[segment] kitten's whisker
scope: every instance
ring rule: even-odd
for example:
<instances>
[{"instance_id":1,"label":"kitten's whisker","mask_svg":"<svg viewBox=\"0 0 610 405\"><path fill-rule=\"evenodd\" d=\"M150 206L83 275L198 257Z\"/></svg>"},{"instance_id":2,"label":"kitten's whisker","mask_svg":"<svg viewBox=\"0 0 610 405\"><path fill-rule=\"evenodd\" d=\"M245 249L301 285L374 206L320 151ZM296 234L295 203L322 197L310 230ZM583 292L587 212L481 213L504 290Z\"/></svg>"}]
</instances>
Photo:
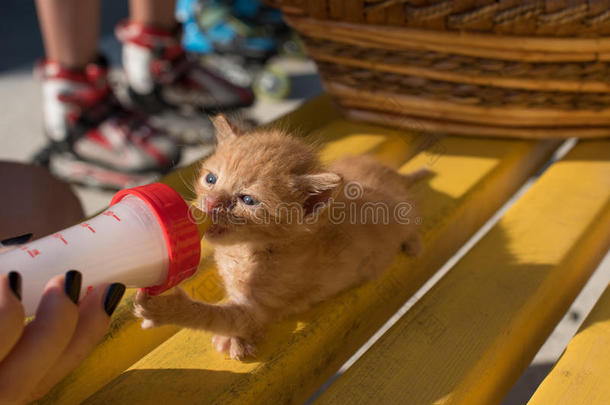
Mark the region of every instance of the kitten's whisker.
<instances>
[{"instance_id":1,"label":"kitten's whisker","mask_svg":"<svg viewBox=\"0 0 610 405\"><path fill-rule=\"evenodd\" d=\"M193 181L195 179L190 179L192 180L187 182L187 181L183 176L182 172L180 171L178 171L178 175L181 180L186 188L191 192L196 195L197 195L197 193L194 187L193 185L192 187Z\"/></svg>"}]
</instances>

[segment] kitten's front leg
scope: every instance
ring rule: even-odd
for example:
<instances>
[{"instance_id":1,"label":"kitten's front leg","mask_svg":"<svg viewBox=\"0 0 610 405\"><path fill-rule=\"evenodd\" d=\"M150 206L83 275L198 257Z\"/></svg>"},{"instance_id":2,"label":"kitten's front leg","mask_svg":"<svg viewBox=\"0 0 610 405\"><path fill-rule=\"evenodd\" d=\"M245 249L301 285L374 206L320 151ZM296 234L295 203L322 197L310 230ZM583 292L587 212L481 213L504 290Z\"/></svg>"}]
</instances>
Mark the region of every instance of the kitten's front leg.
<instances>
[{"instance_id":1,"label":"kitten's front leg","mask_svg":"<svg viewBox=\"0 0 610 405\"><path fill-rule=\"evenodd\" d=\"M179 288L175 288L170 294L155 296L150 296L140 291L137 292L133 310L133 313L142 320L141 326L143 330L168 324L175 324L179 325L181 320L190 312L190 308L192 301L183 290Z\"/></svg>"},{"instance_id":2,"label":"kitten's front leg","mask_svg":"<svg viewBox=\"0 0 610 405\"><path fill-rule=\"evenodd\" d=\"M152 297L138 292L134 308L135 315L143 319L142 328L150 328L167 324L171 324L194 329L203 329L216 333L213 342L218 351L222 353L228 353L234 359L241 359L254 355L256 349L254 342L262 336L263 326L263 314L250 307L230 302L219 304L212 304L193 300L177 287L171 294Z\"/></svg>"}]
</instances>

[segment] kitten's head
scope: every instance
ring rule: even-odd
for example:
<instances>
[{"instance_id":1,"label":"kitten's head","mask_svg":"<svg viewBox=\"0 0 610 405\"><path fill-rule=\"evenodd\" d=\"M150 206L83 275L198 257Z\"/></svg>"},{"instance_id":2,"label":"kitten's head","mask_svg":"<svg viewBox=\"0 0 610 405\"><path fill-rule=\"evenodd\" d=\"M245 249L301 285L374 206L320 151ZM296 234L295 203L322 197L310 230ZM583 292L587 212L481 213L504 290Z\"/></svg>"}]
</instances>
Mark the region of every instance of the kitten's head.
<instances>
[{"instance_id":1,"label":"kitten's head","mask_svg":"<svg viewBox=\"0 0 610 405\"><path fill-rule=\"evenodd\" d=\"M324 170L314 148L278 130L266 130L244 134L223 116L213 118L218 144L216 152L203 162L200 176L195 186L198 204L201 209L211 215L213 224L205 234L206 239L217 244L228 244L242 242L269 242L287 239L312 230L343 181L339 175Z\"/></svg>"}]
</instances>

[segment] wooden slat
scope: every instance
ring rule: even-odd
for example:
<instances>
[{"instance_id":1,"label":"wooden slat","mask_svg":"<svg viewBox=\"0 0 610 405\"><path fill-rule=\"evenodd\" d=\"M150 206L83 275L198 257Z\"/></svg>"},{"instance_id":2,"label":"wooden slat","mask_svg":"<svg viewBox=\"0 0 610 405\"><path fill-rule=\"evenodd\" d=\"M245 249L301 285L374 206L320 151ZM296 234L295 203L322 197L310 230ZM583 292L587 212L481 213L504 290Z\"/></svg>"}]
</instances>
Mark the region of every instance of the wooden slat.
<instances>
[{"instance_id":1,"label":"wooden slat","mask_svg":"<svg viewBox=\"0 0 610 405\"><path fill-rule=\"evenodd\" d=\"M132 315L130 309L135 290L128 290L124 298L114 314L109 333L79 368L74 371L55 387L41 402L71 404L79 403L179 330L179 328L168 326L150 331L142 331L138 321ZM339 117L339 113L326 94L306 103L297 110L281 118L272 124L289 129L297 135L303 135L316 130ZM203 273L184 283L185 288L190 289L198 298L212 301L218 300L224 295L218 278L213 272ZM174 187L185 199L192 199L193 195L190 189L191 182L198 175L199 164L196 162L186 167L171 173L161 181ZM201 267L205 268L209 264L205 261Z\"/></svg>"},{"instance_id":2,"label":"wooden slat","mask_svg":"<svg viewBox=\"0 0 610 405\"><path fill-rule=\"evenodd\" d=\"M423 128L430 133L449 133L457 135L484 137L504 137L533 139L568 138L576 137L581 138L607 138L609 133L608 128L591 126L571 127L566 126L534 127L515 127L484 125L479 125L462 121L449 121L442 119L430 119L419 116L406 116L356 108L344 108L344 114L355 121L361 121L382 123L386 125L390 124L407 129L421 130ZM344 98L344 101L350 101Z\"/></svg>"},{"instance_id":3,"label":"wooden slat","mask_svg":"<svg viewBox=\"0 0 610 405\"><path fill-rule=\"evenodd\" d=\"M521 128L526 127L572 126L577 127L599 127L607 124L610 108L596 110L593 106L587 109L567 110L560 106L547 106L536 109L524 104L504 105L464 104L447 100L402 93L398 94L383 90L367 90L327 80L324 87L332 94L342 98L341 104L349 107L367 109L380 109L388 113L413 115L431 119L453 121L460 123L470 123L474 125L504 126ZM390 98L394 103L384 103Z\"/></svg>"},{"instance_id":4,"label":"wooden slat","mask_svg":"<svg viewBox=\"0 0 610 405\"><path fill-rule=\"evenodd\" d=\"M394 264L380 279L344 293L299 316L292 317L269 328L256 360L245 362L226 360L211 347L211 334L201 331L183 330L168 340L89 399L88 403L111 403L119 399L127 403L167 402L172 403L244 403L251 404L300 403L319 387L434 271L464 243L527 177L547 159L555 144L548 142L444 138L428 150L417 155L400 169L406 172L426 165L437 174L427 182L419 183L413 190L419 198L423 221L421 228L426 247L424 254L415 261L399 255ZM350 130L357 145L362 139L362 125ZM383 143L371 149L369 145L361 150L384 155ZM351 123L329 125L336 130ZM347 153L353 149L351 143L342 149ZM389 136L386 142L391 143L397 140ZM411 154L406 149L403 160Z\"/></svg>"},{"instance_id":5,"label":"wooden slat","mask_svg":"<svg viewBox=\"0 0 610 405\"><path fill-rule=\"evenodd\" d=\"M303 136L313 132L333 121L341 118L341 114L334 104L329 95L324 94L306 102L297 109L286 115L266 125L263 125L262 128L269 127L278 127L287 129L296 136Z\"/></svg>"},{"instance_id":6,"label":"wooden slat","mask_svg":"<svg viewBox=\"0 0 610 405\"><path fill-rule=\"evenodd\" d=\"M308 16L315 18L323 19L327 17L327 0L308 0L306 1L308 12Z\"/></svg>"},{"instance_id":7,"label":"wooden slat","mask_svg":"<svg viewBox=\"0 0 610 405\"><path fill-rule=\"evenodd\" d=\"M328 163L342 156L369 153L376 155L382 161L392 167L398 168L404 161L411 157L417 152L427 148L436 143L439 137L430 135L416 135L410 131L354 122L342 119L337 119L306 137L313 144L323 145L320 156L323 162Z\"/></svg>"},{"instance_id":8,"label":"wooden slat","mask_svg":"<svg viewBox=\"0 0 610 405\"><path fill-rule=\"evenodd\" d=\"M308 54L313 60L333 63L341 65L371 70L371 71L393 73L405 76L415 76L438 81L444 81L454 83L463 83L512 89L519 89L545 91L580 92L609 92L610 84L601 77L587 80L579 77L573 79L548 77L535 77L527 78L510 76L501 71L496 75L473 74L467 71L436 69L430 66L417 66L412 64L400 63L375 59L357 58L347 56L333 50L329 50L322 47L308 47Z\"/></svg>"},{"instance_id":9,"label":"wooden slat","mask_svg":"<svg viewBox=\"0 0 610 405\"><path fill-rule=\"evenodd\" d=\"M343 0L344 4L343 9L345 13L343 17L346 21L355 22L359 22L363 21L364 17L364 0Z\"/></svg>"},{"instance_id":10,"label":"wooden slat","mask_svg":"<svg viewBox=\"0 0 610 405\"><path fill-rule=\"evenodd\" d=\"M605 291L580 329L570 342L566 350L553 369L542 383L529 402L530 405L562 404L568 405L606 405L610 403L610 287Z\"/></svg>"},{"instance_id":11,"label":"wooden slat","mask_svg":"<svg viewBox=\"0 0 610 405\"><path fill-rule=\"evenodd\" d=\"M386 14L387 16L387 20L389 25L403 25L405 22L405 14L404 10L405 8L404 4L396 4L387 8Z\"/></svg>"},{"instance_id":12,"label":"wooden slat","mask_svg":"<svg viewBox=\"0 0 610 405\"><path fill-rule=\"evenodd\" d=\"M610 246L610 142L582 142L561 161L555 163L468 254L319 398L318 404L399 403L398 398L416 404L441 403L480 404L499 403L527 365L569 306ZM558 402L539 402L552 405Z\"/></svg>"},{"instance_id":13,"label":"wooden slat","mask_svg":"<svg viewBox=\"0 0 610 405\"><path fill-rule=\"evenodd\" d=\"M338 22L285 15L284 20L301 34L312 37L365 47L381 47L385 48L423 50L476 57L527 62L569 62L606 61L610 59L610 39L606 37L599 38L537 37L523 37L503 36L493 34L461 32L458 36L455 32L402 27L358 24L346 22ZM357 6L362 2L346 0L350 2L346 9L356 15Z\"/></svg>"},{"instance_id":14,"label":"wooden slat","mask_svg":"<svg viewBox=\"0 0 610 405\"><path fill-rule=\"evenodd\" d=\"M329 15L331 19L337 19L341 18L344 14L344 8L345 4L343 0L328 0L329 8Z\"/></svg>"},{"instance_id":15,"label":"wooden slat","mask_svg":"<svg viewBox=\"0 0 610 405\"><path fill-rule=\"evenodd\" d=\"M364 13L364 15L366 23L371 24L383 24L386 20L386 9L384 8L379 8L371 10L370 10Z\"/></svg>"}]
</instances>

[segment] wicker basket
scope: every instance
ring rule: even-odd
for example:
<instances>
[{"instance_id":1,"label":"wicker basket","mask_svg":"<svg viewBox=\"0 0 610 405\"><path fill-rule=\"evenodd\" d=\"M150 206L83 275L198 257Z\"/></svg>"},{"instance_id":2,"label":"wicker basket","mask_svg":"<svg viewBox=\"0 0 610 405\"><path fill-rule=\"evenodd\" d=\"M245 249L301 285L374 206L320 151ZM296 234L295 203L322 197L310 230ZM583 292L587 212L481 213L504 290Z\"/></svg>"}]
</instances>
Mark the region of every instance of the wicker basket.
<instances>
[{"instance_id":1,"label":"wicker basket","mask_svg":"<svg viewBox=\"0 0 610 405\"><path fill-rule=\"evenodd\" d=\"M525 137L529 138L600 137L610 136L610 1L577 1L563 0L515 1L335 0L275 0L283 11L287 22L302 35L310 55L316 60L325 87L349 117L424 131L468 135Z\"/></svg>"}]
</instances>

